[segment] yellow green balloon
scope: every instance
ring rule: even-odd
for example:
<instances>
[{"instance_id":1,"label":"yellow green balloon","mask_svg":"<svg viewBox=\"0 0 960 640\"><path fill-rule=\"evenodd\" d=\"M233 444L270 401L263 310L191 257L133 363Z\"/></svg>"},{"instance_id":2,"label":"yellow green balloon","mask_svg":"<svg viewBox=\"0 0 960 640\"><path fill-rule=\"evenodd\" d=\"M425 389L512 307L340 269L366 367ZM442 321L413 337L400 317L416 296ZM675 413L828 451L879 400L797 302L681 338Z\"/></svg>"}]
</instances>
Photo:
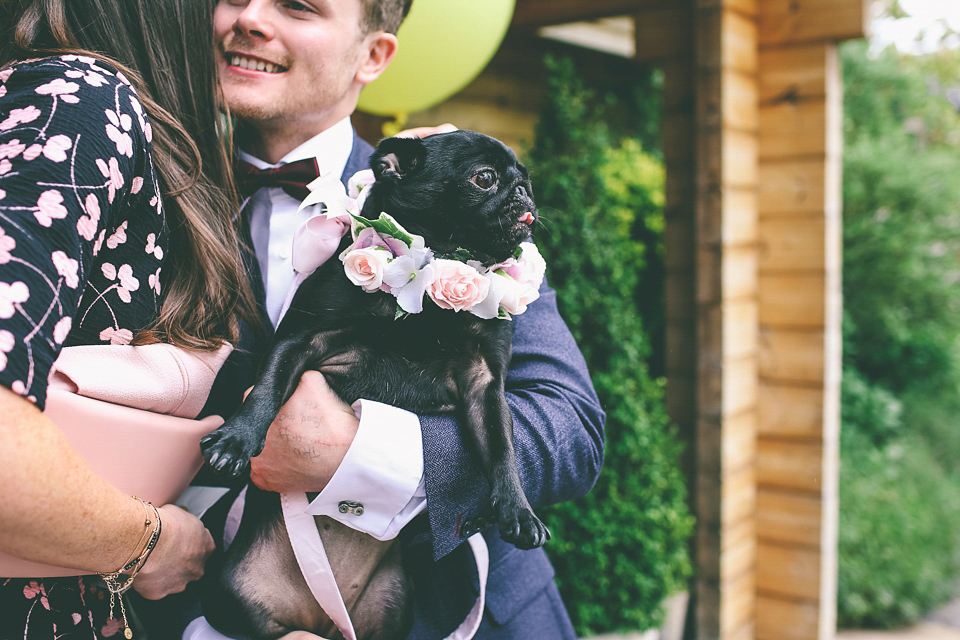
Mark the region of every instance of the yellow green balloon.
<instances>
[{"instance_id":1,"label":"yellow green balloon","mask_svg":"<svg viewBox=\"0 0 960 640\"><path fill-rule=\"evenodd\" d=\"M513 15L515 0L414 0L409 14L398 32L399 48L397 56L383 74L361 92L358 108L364 111L383 116L401 116L428 108L442 102L460 90L476 77L489 62L501 43Z\"/></svg>"}]
</instances>

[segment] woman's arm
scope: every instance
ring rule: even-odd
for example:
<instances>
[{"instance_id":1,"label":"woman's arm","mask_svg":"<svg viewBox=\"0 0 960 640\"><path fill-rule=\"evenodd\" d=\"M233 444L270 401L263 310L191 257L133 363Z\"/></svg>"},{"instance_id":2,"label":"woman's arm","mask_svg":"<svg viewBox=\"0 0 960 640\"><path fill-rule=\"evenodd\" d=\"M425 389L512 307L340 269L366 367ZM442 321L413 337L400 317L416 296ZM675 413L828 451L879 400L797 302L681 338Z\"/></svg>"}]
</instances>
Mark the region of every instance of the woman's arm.
<instances>
[{"instance_id":1,"label":"woman's arm","mask_svg":"<svg viewBox=\"0 0 960 640\"><path fill-rule=\"evenodd\" d=\"M0 386L0 443L0 485L6 488L6 495L0 503L0 549L11 555L38 562L77 569L79 573L116 571L139 550L145 529L145 512L141 503L124 494L98 476L69 443L57 427L30 402L5 388ZM199 520L175 506L161 507L162 532L156 547L135 582L135 587L144 596L152 599L183 590L187 583L202 576L204 562L214 547L212 537Z\"/></svg>"}]
</instances>

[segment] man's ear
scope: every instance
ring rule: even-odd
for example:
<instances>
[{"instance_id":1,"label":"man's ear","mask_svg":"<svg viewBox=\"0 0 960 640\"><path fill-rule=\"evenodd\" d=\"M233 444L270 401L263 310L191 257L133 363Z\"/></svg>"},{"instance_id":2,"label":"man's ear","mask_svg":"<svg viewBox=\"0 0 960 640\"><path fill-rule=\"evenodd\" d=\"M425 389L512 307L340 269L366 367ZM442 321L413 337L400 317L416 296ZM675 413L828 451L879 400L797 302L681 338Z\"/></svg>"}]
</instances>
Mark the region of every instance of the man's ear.
<instances>
[{"instance_id":1,"label":"man's ear","mask_svg":"<svg viewBox=\"0 0 960 640\"><path fill-rule=\"evenodd\" d=\"M365 39L365 57L357 71L356 80L363 85L373 82L387 67L396 55L398 43L396 35L381 31L377 31L367 35Z\"/></svg>"},{"instance_id":2,"label":"man's ear","mask_svg":"<svg viewBox=\"0 0 960 640\"><path fill-rule=\"evenodd\" d=\"M378 145L371 159L371 166L377 180L399 180L421 169L425 163L426 148L422 140L418 138L408 138L395 137L385 139Z\"/></svg>"}]
</instances>

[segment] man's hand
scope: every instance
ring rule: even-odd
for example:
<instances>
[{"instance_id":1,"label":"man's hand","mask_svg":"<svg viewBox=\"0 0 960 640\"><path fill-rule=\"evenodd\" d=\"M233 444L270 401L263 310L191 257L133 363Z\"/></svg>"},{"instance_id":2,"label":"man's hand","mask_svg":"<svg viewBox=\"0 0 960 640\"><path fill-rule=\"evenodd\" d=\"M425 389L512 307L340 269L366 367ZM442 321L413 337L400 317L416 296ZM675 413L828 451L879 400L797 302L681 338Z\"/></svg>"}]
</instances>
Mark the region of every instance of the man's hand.
<instances>
[{"instance_id":1,"label":"man's hand","mask_svg":"<svg viewBox=\"0 0 960 640\"><path fill-rule=\"evenodd\" d=\"M445 123L437 126L428 126L411 128L403 130L396 134L397 137L420 138L441 133L448 133L459 129L451 123Z\"/></svg>"},{"instance_id":2,"label":"man's hand","mask_svg":"<svg viewBox=\"0 0 960 640\"><path fill-rule=\"evenodd\" d=\"M297 388L269 428L262 453L251 459L251 479L258 488L275 492L319 492L325 487L341 463L357 432L359 422L353 410L335 395L320 372L307 371L301 378Z\"/></svg>"}]
</instances>

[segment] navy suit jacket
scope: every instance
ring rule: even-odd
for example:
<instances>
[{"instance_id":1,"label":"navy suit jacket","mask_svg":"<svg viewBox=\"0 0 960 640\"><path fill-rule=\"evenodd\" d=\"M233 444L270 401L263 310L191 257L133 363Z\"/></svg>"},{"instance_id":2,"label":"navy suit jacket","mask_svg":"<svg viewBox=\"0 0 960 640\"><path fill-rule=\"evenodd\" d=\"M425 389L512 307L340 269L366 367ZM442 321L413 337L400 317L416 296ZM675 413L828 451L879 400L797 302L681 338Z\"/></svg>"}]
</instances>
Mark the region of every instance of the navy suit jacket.
<instances>
[{"instance_id":1,"label":"navy suit jacket","mask_svg":"<svg viewBox=\"0 0 960 640\"><path fill-rule=\"evenodd\" d=\"M443 639L461 623L477 598L477 571L466 538L481 528L490 550L487 605L478 640L549 640L576 639L554 582L554 572L543 549L523 551L501 540L495 526L483 527L489 508L490 484L452 415L420 415L423 441L427 510L406 527L402 535L406 563L415 581L416 616L410 640ZM582 356L557 309L555 291L543 284L540 298L529 306L526 312L514 318L513 353L506 385L507 399L513 415L515 447L522 484L529 501L535 507L582 497L593 486L602 465L604 415L595 394ZM229 415L239 403L242 392L252 384L256 361L265 348L270 336L245 329L239 349L219 377L206 412ZM353 150L341 181L369 165L371 146L355 135ZM256 259L247 264L261 304L264 292Z\"/></svg>"}]
</instances>

